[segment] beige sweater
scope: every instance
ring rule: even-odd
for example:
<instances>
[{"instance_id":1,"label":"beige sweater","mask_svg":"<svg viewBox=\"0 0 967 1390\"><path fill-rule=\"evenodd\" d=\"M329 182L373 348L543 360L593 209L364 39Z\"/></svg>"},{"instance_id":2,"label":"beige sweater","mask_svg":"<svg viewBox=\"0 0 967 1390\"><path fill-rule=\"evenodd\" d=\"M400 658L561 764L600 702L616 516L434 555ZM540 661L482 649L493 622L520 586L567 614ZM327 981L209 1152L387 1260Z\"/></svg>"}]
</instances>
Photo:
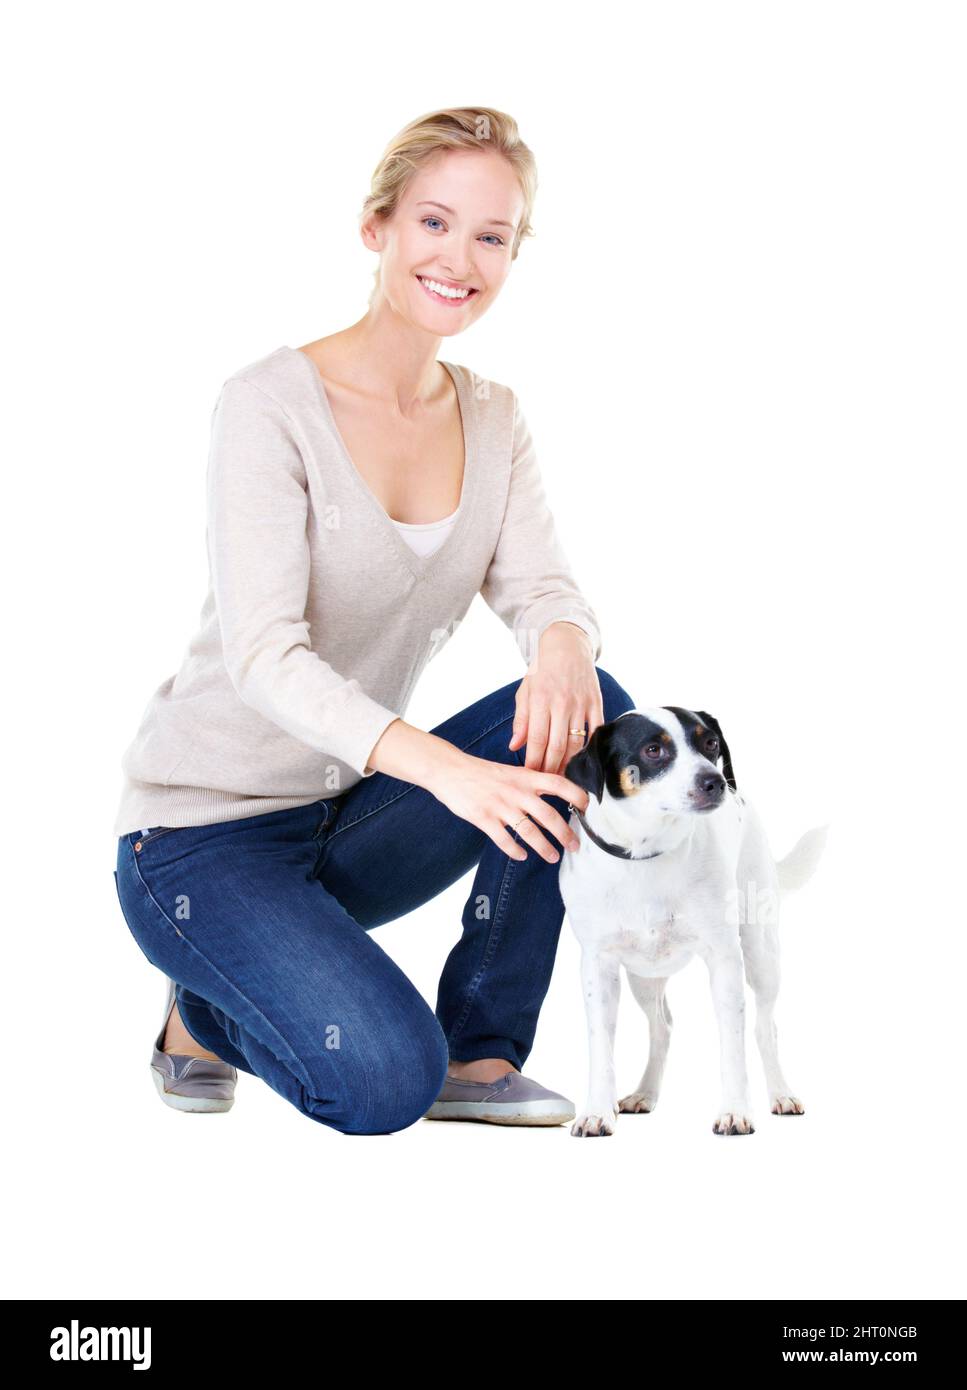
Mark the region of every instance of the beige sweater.
<instances>
[{"instance_id":1,"label":"beige sweater","mask_svg":"<svg viewBox=\"0 0 967 1390\"><path fill-rule=\"evenodd\" d=\"M458 519L442 546L426 558L414 552L356 469L340 437L319 371L305 353L284 345L225 380L213 412L207 479L208 593L179 671L158 686L122 759L123 783L114 835L161 825L201 825L287 809L341 793L369 774L367 758L389 723L403 714L423 668L445 645L478 592L513 632L528 664L544 629L558 619L573 622L589 633L597 662L602 644L596 616L576 585L547 506L532 438L514 392L503 384L475 378L466 367L444 362L456 386L464 427L465 467Z\"/></svg>"}]
</instances>

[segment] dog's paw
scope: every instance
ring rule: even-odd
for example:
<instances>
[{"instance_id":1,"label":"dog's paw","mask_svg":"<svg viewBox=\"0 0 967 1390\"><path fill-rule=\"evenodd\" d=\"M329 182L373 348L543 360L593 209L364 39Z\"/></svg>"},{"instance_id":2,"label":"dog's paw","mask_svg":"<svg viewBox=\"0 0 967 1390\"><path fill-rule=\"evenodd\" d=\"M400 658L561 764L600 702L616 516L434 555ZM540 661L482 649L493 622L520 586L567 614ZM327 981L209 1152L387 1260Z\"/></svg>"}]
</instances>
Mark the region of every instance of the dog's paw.
<instances>
[{"instance_id":1,"label":"dog's paw","mask_svg":"<svg viewBox=\"0 0 967 1390\"><path fill-rule=\"evenodd\" d=\"M613 1135L617 1120L617 1112L611 1112L605 1117L594 1114L585 1114L578 1117L571 1126L570 1134L575 1137L592 1137Z\"/></svg>"},{"instance_id":2,"label":"dog's paw","mask_svg":"<svg viewBox=\"0 0 967 1390\"><path fill-rule=\"evenodd\" d=\"M771 1099L771 1113L779 1115L804 1115L804 1105L797 1097L785 1095L773 1095Z\"/></svg>"},{"instance_id":3,"label":"dog's paw","mask_svg":"<svg viewBox=\"0 0 967 1390\"><path fill-rule=\"evenodd\" d=\"M713 1132L720 1135L738 1135L751 1134L755 1132L754 1127L750 1118L735 1112L725 1112L720 1114L713 1124Z\"/></svg>"},{"instance_id":4,"label":"dog's paw","mask_svg":"<svg viewBox=\"0 0 967 1390\"><path fill-rule=\"evenodd\" d=\"M619 1100L619 1113L649 1113L653 1111L657 1103L657 1097L651 1094L636 1091Z\"/></svg>"}]
</instances>

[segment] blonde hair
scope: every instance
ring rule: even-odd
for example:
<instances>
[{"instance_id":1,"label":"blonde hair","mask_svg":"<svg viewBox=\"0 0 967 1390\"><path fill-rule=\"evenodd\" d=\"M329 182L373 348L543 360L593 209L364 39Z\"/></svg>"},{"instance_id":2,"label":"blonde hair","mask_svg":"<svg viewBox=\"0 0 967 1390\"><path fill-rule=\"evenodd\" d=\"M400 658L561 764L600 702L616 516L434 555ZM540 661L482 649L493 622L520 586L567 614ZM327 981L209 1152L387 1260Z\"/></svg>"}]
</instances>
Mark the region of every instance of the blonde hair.
<instances>
[{"instance_id":1,"label":"blonde hair","mask_svg":"<svg viewBox=\"0 0 967 1390\"><path fill-rule=\"evenodd\" d=\"M490 107L440 109L415 119L400 130L386 147L372 176L370 193L364 201L359 220L371 214L387 219L393 215L413 174L444 149L489 149L501 154L514 168L525 201L512 247L511 259L516 260L521 241L534 235L530 220L537 189L537 171L533 153L520 137L516 121L505 113ZM369 303L377 293L379 271L377 267Z\"/></svg>"}]
</instances>

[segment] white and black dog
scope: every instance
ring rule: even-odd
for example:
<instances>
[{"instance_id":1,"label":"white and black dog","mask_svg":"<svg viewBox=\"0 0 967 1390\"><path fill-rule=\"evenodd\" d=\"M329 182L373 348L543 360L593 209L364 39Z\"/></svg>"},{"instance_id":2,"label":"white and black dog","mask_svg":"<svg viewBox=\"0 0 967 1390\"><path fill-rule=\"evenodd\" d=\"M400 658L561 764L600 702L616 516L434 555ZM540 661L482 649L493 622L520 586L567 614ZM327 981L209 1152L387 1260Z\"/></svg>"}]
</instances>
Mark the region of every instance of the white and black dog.
<instances>
[{"instance_id":1,"label":"white and black dog","mask_svg":"<svg viewBox=\"0 0 967 1390\"><path fill-rule=\"evenodd\" d=\"M613 1134L618 1113L650 1112L657 1104L673 1023L665 997L666 979L698 954L708 967L721 1047L722 1100L712 1131L720 1135L753 1134L746 1062L743 969L756 998L755 1034L764 1064L771 1112L782 1115L805 1113L780 1070L773 1013L779 986L777 910L780 893L799 887L810 877L825 844L827 825L806 832L782 862L775 863L757 812L737 790L729 748L716 718L677 706L628 711L596 729L586 746L568 761L564 775L590 794L586 812L571 808L570 826L581 840L578 850L562 856L558 881L570 922L582 946L582 982L589 1030L590 1074L588 1101L569 1131L576 1137ZM618 1101L613 1052L622 963L650 1026L648 1063L636 1090Z\"/></svg>"}]
</instances>

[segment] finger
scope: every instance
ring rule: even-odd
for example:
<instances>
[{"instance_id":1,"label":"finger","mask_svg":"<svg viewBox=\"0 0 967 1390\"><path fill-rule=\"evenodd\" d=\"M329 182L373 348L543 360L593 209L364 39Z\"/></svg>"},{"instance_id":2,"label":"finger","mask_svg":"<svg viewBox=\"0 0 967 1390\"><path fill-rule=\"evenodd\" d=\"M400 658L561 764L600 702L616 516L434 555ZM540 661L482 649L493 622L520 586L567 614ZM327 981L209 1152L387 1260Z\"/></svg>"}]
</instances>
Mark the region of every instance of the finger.
<instances>
[{"instance_id":1,"label":"finger","mask_svg":"<svg viewBox=\"0 0 967 1390\"><path fill-rule=\"evenodd\" d=\"M541 832L530 813L516 826L514 832L528 843L546 862L557 863L560 858L560 854Z\"/></svg>"},{"instance_id":2,"label":"finger","mask_svg":"<svg viewBox=\"0 0 967 1390\"><path fill-rule=\"evenodd\" d=\"M588 714L588 730L587 737L589 741L596 729L605 722L604 716L603 701L599 685L596 697L590 703Z\"/></svg>"},{"instance_id":3,"label":"finger","mask_svg":"<svg viewBox=\"0 0 967 1390\"><path fill-rule=\"evenodd\" d=\"M532 821L536 821L553 835L563 847L577 848L579 840L568 824L568 819L553 806L539 797L534 797L533 804L528 800L524 804Z\"/></svg>"},{"instance_id":4,"label":"finger","mask_svg":"<svg viewBox=\"0 0 967 1390\"><path fill-rule=\"evenodd\" d=\"M585 733L587 718L585 713L572 714L569 719L567 733L567 748L560 766L553 771L566 776L566 767L572 757L585 747L588 735ZM581 729L580 733L573 732Z\"/></svg>"},{"instance_id":5,"label":"finger","mask_svg":"<svg viewBox=\"0 0 967 1390\"><path fill-rule=\"evenodd\" d=\"M588 791L563 775L548 774L546 785L542 783L537 789L538 792L553 795L576 807L582 811L586 810L590 799Z\"/></svg>"},{"instance_id":6,"label":"finger","mask_svg":"<svg viewBox=\"0 0 967 1390\"><path fill-rule=\"evenodd\" d=\"M569 759L569 745L571 741L569 737L570 715L566 706L552 708L551 712L548 743L542 770L555 774L561 773L562 765Z\"/></svg>"},{"instance_id":7,"label":"finger","mask_svg":"<svg viewBox=\"0 0 967 1390\"><path fill-rule=\"evenodd\" d=\"M484 826L485 831L497 847L505 852L511 858L518 861L526 860L527 856L526 849L515 841L504 824L495 821L490 829Z\"/></svg>"},{"instance_id":8,"label":"finger","mask_svg":"<svg viewBox=\"0 0 967 1390\"><path fill-rule=\"evenodd\" d=\"M549 731L549 711L546 705L542 706L532 700L529 706L528 727L528 740L524 766L535 771L545 771L544 763Z\"/></svg>"},{"instance_id":9,"label":"finger","mask_svg":"<svg viewBox=\"0 0 967 1390\"><path fill-rule=\"evenodd\" d=\"M512 727L512 734L507 750L514 751L526 741L528 728L529 687L525 679L519 688L517 698L515 714Z\"/></svg>"}]
</instances>

